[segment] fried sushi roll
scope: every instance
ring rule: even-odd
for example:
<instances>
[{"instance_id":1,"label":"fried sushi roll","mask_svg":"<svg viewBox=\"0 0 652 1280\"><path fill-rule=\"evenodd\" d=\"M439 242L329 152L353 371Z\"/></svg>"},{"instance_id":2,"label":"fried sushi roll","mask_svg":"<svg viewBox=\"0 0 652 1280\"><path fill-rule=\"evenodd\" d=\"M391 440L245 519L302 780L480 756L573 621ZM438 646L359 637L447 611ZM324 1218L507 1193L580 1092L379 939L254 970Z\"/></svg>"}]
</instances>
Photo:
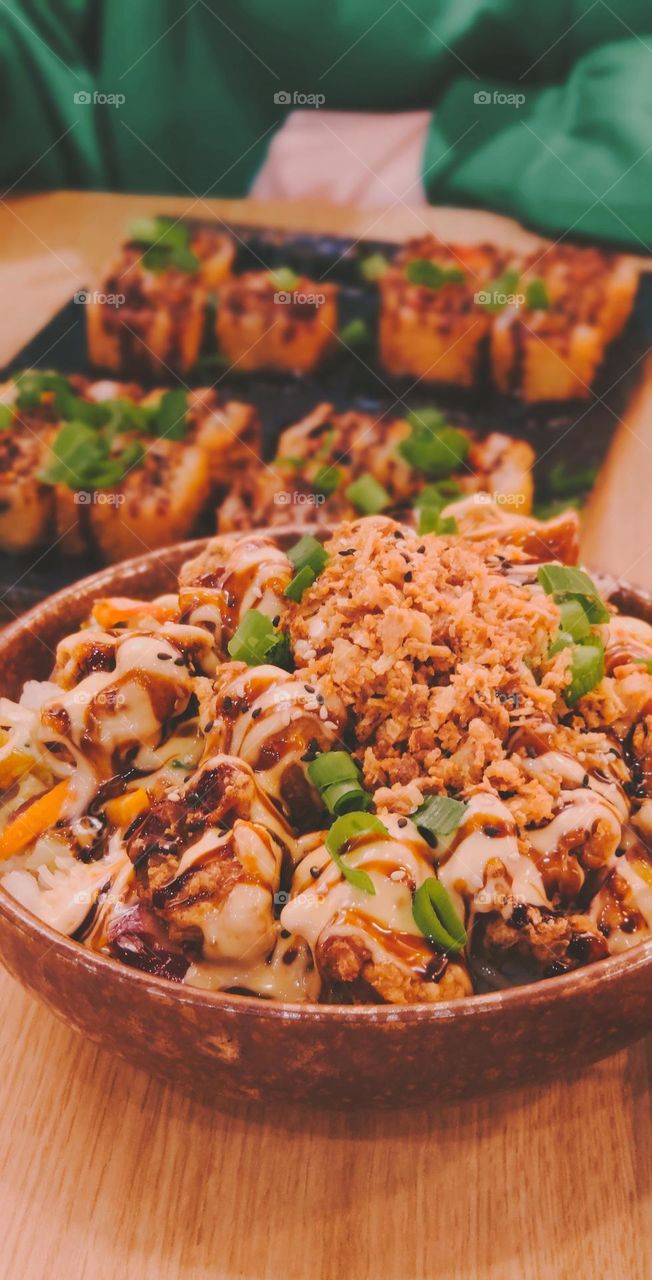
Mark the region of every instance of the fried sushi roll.
<instances>
[{"instance_id":1,"label":"fried sushi roll","mask_svg":"<svg viewBox=\"0 0 652 1280\"><path fill-rule=\"evenodd\" d=\"M49 457L49 440L53 430L42 422L31 422L29 416L13 411L4 404L0 404L0 421L4 419L5 429L0 430L0 547L6 551L19 552L29 550L46 542L53 526L54 500L52 488L40 479Z\"/></svg>"},{"instance_id":2,"label":"fried sushi roll","mask_svg":"<svg viewBox=\"0 0 652 1280\"><path fill-rule=\"evenodd\" d=\"M261 788L287 816L296 829L306 830L323 808L318 792L308 781L303 761L310 755L329 750L336 742L344 726L343 707L330 708L316 688L269 664L250 668L243 663L228 663L221 666L215 684L215 699L212 714L212 727L206 742L206 750L209 754L219 751L237 756L251 766Z\"/></svg>"},{"instance_id":3,"label":"fried sushi roll","mask_svg":"<svg viewBox=\"0 0 652 1280\"><path fill-rule=\"evenodd\" d=\"M561 808L551 821L528 833L529 847L522 842L511 810L495 795L484 793L471 795L463 821L451 839L438 842L437 855L438 875L467 923L471 952L479 962L479 972L489 981L493 966L509 971L512 980L548 977L603 957L607 953L603 937L578 906L587 877L608 864L622 836L620 818L611 804L596 791L578 791L561 792Z\"/></svg>"},{"instance_id":4,"label":"fried sushi roll","mask_svg":"<svg viewBox=\"0 0 652 1280\"><path fill-rule=\"evenodd\" d=\"M51 436L50 449L56 463L48 472L54 485L55 527L62 551L72 555L92 549L106 562L123 559L147 548L156 548L191 536L212 496L224 490L259 446L259 424L255 410L237 402L222 402L212 389L153 391L146 394L136 385L102 381L86 386L82 410L97 421L65 422Z\"/></svg>"},{"instance_id":5,"label":"fried sushi roll","mask_svg":"<svg viewBox=\"0 0 652 1280\"><path fill-rule=\"evenodd\" d=\"M291 856L294 840L280 815L260 791L252 772L242 761L227 755L214 755L180 788L153 805L128 839L127 848L136 872L140 901L164 929L168 943L184 949L193 966L187 980L217 989L269 994L275 974L283 962L271 963L280 932L275 909L283 861Z\"/></svg>"},{"instance_id":6,"label":"fried sushi roll","mask_svg":"<svg viewBox=\"0 0 652 1280\"><path fill-rule=\"evenodd\" d=\"M228 235L209 229L193 229L187 224L166 219L145 219L134 225L133 236L106 270L99 289L86 298L87 342L90 362L96 366L130 377L154 377L171 372L186 374L198 361L204 332L208 295L229 274L234 254L234 243Z\"/></svg>"},{"instance_id":7,"label":"fried sushi roll","mask_svg":"<svg viewBox=\"0 0 652 1280\"><path fill-rule=\"evenodd\" d=\"M430 382L471 387L478 376L482 351L490 326L489 315L474 299L504 267L504 260L496 249L488 245L473 247L444 244L431 235L406 243L379 281L381 306L379 334L380 356L384 370L395 376L408 376Z\"/></svg>"},{"instance_id":8,"label":"fried sushi roll","mask_svg":"<svg viewBox=\"0 0 652 1280\"><path fill-rule=\"evenodd\" d=\"M287 522L290 509L293 522L304 524L352 519L359 514L356 482L371 478L383 510L394 510L412 521L429 476L415 464L422 449L439 481L444 481L448 494L486 493L524 514L530 512L533 494L532 469L535 455L530 445L497 432L478 440L469 431L449 426L436 410L423 410L403 418L378 418L359 412L336 413L329 403L318 405L305 419L287 428L280 437L276 459L269 465L243 474L218 510L218 529L223 532L247 528L254 524L269 526Z\"/></svg>"},{"instance_id":9,"label":"fried sushi roll","mask_svg":"<svg viewBox=\"0 0 652 1280\"><path fill-rule=\"evenodd\" d=\"M632 308L638 284L638 274L632 262L621 256L600 250L560 244L543 253L539 250L526 261L517 287L519 300L494 316L490 341L492 374L496 385L502 392L516 394L528 402L588 397L607 346L624 328Z\"/></svg>"},{"instance_id":10,"label":"fried sushi roll","mask_svg":"<svg viewBox=\"0 0 652 1280\"><path fill-rule=\"evenodd\" d=\"M253 534L237 541L224 537L214 538L200 555L182 566L179 577L179 606L181 619L193 625L205 627L213 634L216 651L224 661L228 658L227 644L233 637L241 621L249 611L254 610L272 620L280 619L288 609L288 602L283 593L293 575L293 568L285 553L267 536Z\"/></svg>"},{"instance_id":11,"label":"fried sushi roll","mask_svg":"<svg viewBox=\"0 0 652 1280\"><path fill-rule=\"evenodd\" d=\"M422 934L413 917L413 894L433 876L430 848L408 819L382 813L381 831L372 831L348 841L346 857L348 876L363 873L369 882L366 889L345 876L324 845L309 852L296 869L290 899L281 912L281 925L296 939L303 940L310 948L322 984L321 999L328 1002L389 1003L434 1002L468 996L473 991L464 959L459 952L448 954Z\"/></svg>"},{"instance_id":12,"label":"fried sushi roll","mask_svg":"<svg viewBox=\"0 0 652 1280\"><path fill-rule=\"evenodd\" d=\"M232 367L240 371L264 371L308 374L320 365L336 345L337 307L335 286L314 282L303 276L285 280L286 272L248 272L230 280L220 290L217 312L216 329L218 349Z\"/></svg>"}]
</instances>

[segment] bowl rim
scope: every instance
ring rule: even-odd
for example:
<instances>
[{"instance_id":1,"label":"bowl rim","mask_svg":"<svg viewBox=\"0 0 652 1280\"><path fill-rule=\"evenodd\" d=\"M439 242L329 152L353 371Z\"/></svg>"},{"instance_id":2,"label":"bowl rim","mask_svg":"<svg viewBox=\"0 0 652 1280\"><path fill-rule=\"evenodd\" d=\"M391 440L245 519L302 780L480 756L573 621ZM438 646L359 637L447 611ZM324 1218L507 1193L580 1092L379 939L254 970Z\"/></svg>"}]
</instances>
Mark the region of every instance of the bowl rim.
<instances>
[{"instance_id":1,"label":"bowl rim","mask_svg":"<svg viewBox=\"0 0 652 1280\"><path fill-rule=\"evenodd\" d=\"M225 1013L269 1018L289 1022L303 1021L314 1023L337 1020L349 1023L404 1023L469 1018L475 1012L493 1017L506 1008L518 1011L520 1006L547 1005L570 994L585 994L601 984L616 984L624 974L652 965L652 937L631 948L567 973L461 999L398 1005L293 1003L190 986L141 971L107 955L94 951L50 926L26 908L0 882L0 922L8 922L21 933L48 945L41 959L55 949L63 959L80 965L99 977L138 984L156 997L172 999L180 1005L219 1009ZM110 565L69 585L42 600L0 630L0 663L4 649L26 632L32 635L32 622L37 622L36 633L43 615L56 613L56 607L84 595L99 594L117 575L136 578L157 561L167 568L166 556L189 558L201 552L211 540L210 536L178 543ZM617 577L595 572L609 598L618 595L652 618L652 594ZM249 536L266 536L285 539L305 533L305 526L289 524L219 535L234 540ZM311 526L313 534L329 534L328 526Z\"/></svg>"}]
</instances>

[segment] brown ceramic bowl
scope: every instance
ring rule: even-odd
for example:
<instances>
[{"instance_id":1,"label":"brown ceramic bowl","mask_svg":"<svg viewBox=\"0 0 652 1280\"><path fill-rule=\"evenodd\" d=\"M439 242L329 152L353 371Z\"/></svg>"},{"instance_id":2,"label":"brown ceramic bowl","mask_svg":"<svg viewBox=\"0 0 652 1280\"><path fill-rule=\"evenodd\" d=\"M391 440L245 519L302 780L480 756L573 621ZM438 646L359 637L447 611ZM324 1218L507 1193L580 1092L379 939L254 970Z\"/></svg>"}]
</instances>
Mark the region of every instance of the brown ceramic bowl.
<instances>
[{"instance_id":1,"label":"brown ceramic bowl","mask_svg":"<svg viewBox=\"0 0 652 1280\"><path fill-rule=\"evenodd\" d=\"M86 949L49 928L0 889L0 958L7 969L61 1018L88 1038L143 1068L213 1100L226 1098L267 1099L335 1106L392 1106L470 1096L492 1089L571 1073L640 1037L652 1027L652 940L627 954L539 983L440 1005L341 1007L291 1005L188 988L145 975ZM0 634L0 693L16 697L26 677L41 678L49 672L56 642L86 617L93 599L106 593L152 596L173 588L178 566L205 544L196 541L136 559L97 574L39 604ZM652 599L611 581L600 585L620 607L652 621ZM297 530L273 531L283 546L296 540Z\"/></svg>"}]
</instances>

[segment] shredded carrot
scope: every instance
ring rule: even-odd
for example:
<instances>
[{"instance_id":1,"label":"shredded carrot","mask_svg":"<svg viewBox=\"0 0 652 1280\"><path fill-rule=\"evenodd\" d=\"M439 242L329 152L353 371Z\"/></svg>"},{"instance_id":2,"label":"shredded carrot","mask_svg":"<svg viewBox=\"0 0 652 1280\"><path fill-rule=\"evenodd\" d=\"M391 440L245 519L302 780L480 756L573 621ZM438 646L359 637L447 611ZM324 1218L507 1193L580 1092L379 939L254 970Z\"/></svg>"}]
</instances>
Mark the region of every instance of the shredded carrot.
<instances>
[{"instance_id":1,"label":"shredded carrot","mask_svg":"<svg viewBox=\"0 0 652 1280\"><path fill-rule=\"evenodd\" d=\"M143 788L138 788L106 802L105 813L110 822L117 827L128 827L132 821L148 808L150 803L147 791Z\"/></svg>"},{"instance_id":2,"label":"shredded carrot","mask_svg":"<svg viewBox=\"0 0 652 1280\"><path fill-rule=\"evenodd\" d=\"M70 785L67 779L56 784L52 789L34 799L30 805L11 819L0 837L0 860L8 858L22 851L58 821L69 793Z\"/></svg>"},{"instance_id":3,"label":"shredded carrot","mask_svg":"<svg viewBox=\"0 0 652 1280\"><path fill-rule=\"evenodd\" d=\"M103 629L110 629L123 622L133 623L145 618L152 618L159 622L174 621L178 616L178 608L176 604L151 603L126 597L101 598L94 603L92 611L92 617Z\"/></svg>"}]
</instances>

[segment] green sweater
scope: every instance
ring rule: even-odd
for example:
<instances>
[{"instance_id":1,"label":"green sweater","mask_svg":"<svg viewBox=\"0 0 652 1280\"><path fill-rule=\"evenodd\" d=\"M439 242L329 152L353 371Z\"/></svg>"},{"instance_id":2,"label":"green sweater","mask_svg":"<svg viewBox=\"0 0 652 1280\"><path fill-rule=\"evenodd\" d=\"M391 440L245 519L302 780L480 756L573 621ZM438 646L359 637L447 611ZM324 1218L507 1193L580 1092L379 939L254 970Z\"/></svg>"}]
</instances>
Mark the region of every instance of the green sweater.
<instances>
[{"instance_id":1,"label":"green sweater","mask_svg":"<svg viewBox=\"0 0 652 1280\"><path fill-rule=\"evenodd\" d=\"M3 189L76 187L224 196L244 195L264 160L271 138L289 109L287 95L322 95L327 109L379 111L433 109L433 117L423 161L424 185L431 202L493 208L553 234L564 232L611 239L642 252L652 239L652 11L646 0L550 2L543 5L524 0L336 0L318 7L305 0L165 0L11 0L0 6L0 159Z\"/></svg>"}]
</instances>

